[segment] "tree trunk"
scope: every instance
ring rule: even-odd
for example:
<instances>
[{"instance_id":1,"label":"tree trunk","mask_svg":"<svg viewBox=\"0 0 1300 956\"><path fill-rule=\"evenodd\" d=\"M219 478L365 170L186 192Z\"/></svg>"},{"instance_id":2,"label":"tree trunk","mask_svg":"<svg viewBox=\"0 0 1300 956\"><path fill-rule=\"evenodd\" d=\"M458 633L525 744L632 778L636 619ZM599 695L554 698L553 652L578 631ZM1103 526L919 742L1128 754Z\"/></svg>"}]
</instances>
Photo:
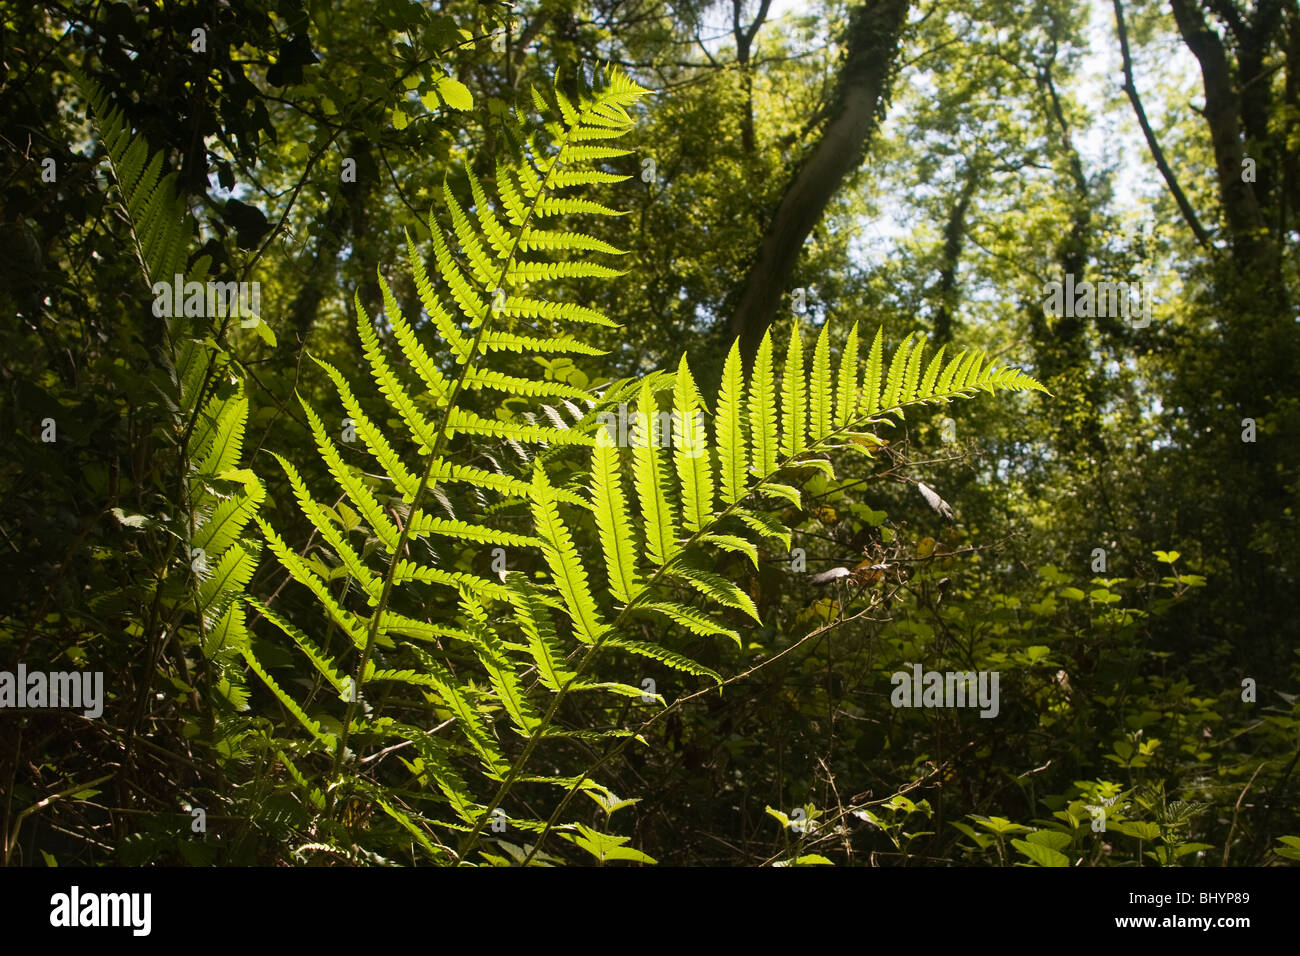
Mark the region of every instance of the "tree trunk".
<instances>
[{"instance_id":1,"label":"tree trunk","mask_svg":"<svg viewBox=\"0 0 1300 956\"><path fill-rule=\"evenodd\" d=\"M731 321L732 334L739 337L742 356L748 365L773 319L783 291L792 274L804 243L846 177L861 164L868 140L882 116L888 96L888 85L897 55L900 35L909 7L908 0L870 0L852 11L846 45L846 58L839 77L835 99L824 133L788 186L763 237L756 256L741 287Z\"/></svg>"},{"instance_id":2,"label":"tree trunk","mask_svg":"<svg viewBox=\"0 0 1300 956\"><path fill-rule=\"evenodd\" d=\"M1204 115L1210 130L1217 169L1219 190L1226 220L1232 235L1234 256L1239 266L1254 270L1259 281L1272 287L1281 286L1276 251L1266 232L1266 224L1254 185L1243 178L1243 160L1246 156L1242 138L1242 123L1245 104L1233 76L1228 56L1220 36L1207 25L1200 9L1190 0L1171 0L1172 11L1182 37L1200 65L1206 102ZM1259 41L1251 37L1250 49L1254 49ZM1244 61L1255 58L1247 49Z\"/></svg>"},{"instance_id":3,"label":"tree trunk","mask_svg":"<svg viewBox=\"0 0 1300 956\"><path fill-rule=\"evenodd\" d=\"M937 305L933 327L934 345L950 343L952 339L952 320L957 298L957 275L966 232L966 218L982 172L979 160L975 159L967 164L962 183L962 187L945 223L943 252L939 279L935 290Z\"/></svg>"}]
</instances>

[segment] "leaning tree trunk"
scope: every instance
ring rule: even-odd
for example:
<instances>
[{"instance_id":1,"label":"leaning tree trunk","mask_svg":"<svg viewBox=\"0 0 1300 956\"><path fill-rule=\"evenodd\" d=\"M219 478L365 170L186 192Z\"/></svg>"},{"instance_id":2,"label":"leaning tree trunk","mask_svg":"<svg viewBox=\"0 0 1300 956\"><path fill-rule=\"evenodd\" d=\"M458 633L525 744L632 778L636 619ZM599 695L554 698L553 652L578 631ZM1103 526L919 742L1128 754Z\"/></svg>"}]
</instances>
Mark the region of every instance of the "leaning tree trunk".
<instances>
[{"instance_id":1,"label":"leaning tree trunk","mask_svg":"<svg viewBox=\"0 0 1300 956\"><path fill-rule=\"evenodd\" d=\"M846 43L846 58L838 79L833 107L821 138L791 180L766 230L739 293L731 322L732 333L740 338L741 353L748 364L776 314L777 305L795 267L802 246L846 177L861 164L869 138L883 115L902 30L909 6L908 0L870 0L852 11Z\"/></svg>"}]
</instances>

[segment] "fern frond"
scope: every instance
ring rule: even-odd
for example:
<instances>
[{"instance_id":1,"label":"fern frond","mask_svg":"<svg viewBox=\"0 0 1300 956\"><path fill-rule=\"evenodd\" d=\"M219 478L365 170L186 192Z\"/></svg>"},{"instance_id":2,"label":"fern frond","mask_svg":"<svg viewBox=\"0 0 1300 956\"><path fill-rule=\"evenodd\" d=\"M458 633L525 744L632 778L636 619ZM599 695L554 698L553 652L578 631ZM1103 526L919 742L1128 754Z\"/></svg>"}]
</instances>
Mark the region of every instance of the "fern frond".
<instances>
[{"instance_id":1,"label":"fern frond","mask_svg":"<svg viewBox=\"0 0 1300 956\"><path fill-rule=\"evenodd\" d=\"M869 353L863 386L863 401L861 407L862 412L869 416L874 414L880 409L881 387L883 364L883 325L878 329Z\"/></svg>"},{"instance_id":2,"label":"fern frond","mask_svg":"<svg viewBox=\"0 0 1300 956\"><path fill-rule=\"evenodd\" d=\"M858 391L858 358L859 350L858 325L855 321L851 329L841 356L838 375L834 424L838 427L844 427L857 416L859 400Z\"/></svg>"},{"instance_id":3,"label":"fern frond","mask_svg":"<svg viewBox=\"0 0 1300 956\"><path fill-rule=\"evenodd\" d=\"M575 429L526 424L484 418L463 408L455 407L450 409L445 430L449 436L459 433L509 438L518 442L537 443L543 442L564 445L594 446L596 440L590 435L579 432Z\"/></svg>"},{"instance_id":4,"label":"fern frond","mask_svg":"<svg viewBox=\"0 0 1300 956\"><path fill-rule=\"evenodd\" d=\"M237 596L243 592L256 569L258 550L255 545L235 542L223 552L208 576L199 586L198 602L200 613L215 620Z\"/></svg>"},{"instance_id":5,"label":"fern frond","mask_svg":"<svg viewBox=\"0 0 1300 956\"><path fill-rule=\"evenodd\" d=\"M457 520L442 519L418 509L410 518L409 534L412 538L430 535L438 535L456 538L462 540L504 545L510 547L529 547L540 546L541 542L537 537L487 527Z\"/></svg>"},{"instance_id":6,"label":"fern frond","mask_svg":"<svg viewBox=\"0 0 1300 956\"><path fill-rule=\"evenodd\" d=\"M233 469L239 460L249 408L248 401L241 391L234 396L225 400L214 398L204 408L201 419L204 424L195 430L191 447L197 447L198 470L200 474L216 476Z\"/></svg>"},{"instance_id":7,"label":"fern frond","mask_svg":"<svg viewBox=\"0 0 1300 956\"><path fill-rule=\"evenodd\" d=\"M530 227L521 230L518 247L524 252L551 250L557 251L570 250L599 252L612 255L627 255L626 251L618 248L602 240L585 234L558 230L547 230Z\"/></svg>"},{"instance_id":8,"label":"fern frond","mask_svg":"<svg viewBox=\"0 0 1300 956\"><path fill-rule=\"evenodd\" d=\"M223 661L230 656L242 653L243 649L249 646L249 635L243 613L241 600L237 598L230 602L224 613L216 624L210 627L202 637L200 648L205 658L210 661L216 660Z\"/></svg>"},{"instance_id":9,"label":"fern frond","mask_svg":"<svg viewBox=\"0 0 1300 956\"><path fill-rule=\"evenodd\" d=\"M823 325L816 343L810 385L810 428L809 439L813 442L819 441L831 431L833 415L832 383L830 362L829 323Z\"/></svg>"},{"instance_id":10,"label":"fern frond","mask_svg":"<svg viewBox=\"0 0 1300 956\"><path fill-rule=\"evenodd\" d=\"M674 669L697 676L707 676L721 686L723 680L716 671L685 656L656 644L619 638L611 638L606 641L606 646L620 648L641 656L656 660Z\"/></svg>"},{"instance_id":11,"label":"fern frond","mask_svg":"<svg viewBox=\"0 0 1300 956\"><path fill-rule=\"evenodd\" d=\"M711 520L713 511L713 480L703 424L697 414L700 407L699 395L684 355L679 364L674 393L674 409L673 416L674 462L681 485L682 517L686 531L699 531Z\"/></svg>"},{"instance_id":12,"label":"fern frond","mask_svg":"<svg viewBox=\"0 0 1300 956\"><path fill-rule=\"evenodd\" d=\"M752 565L757 569L759 560L758 550L752 541L735 535L727 534L705 533L698 536L701 542L711 544L723 550L744 555L750 560Z\"/></svg>"},{"instance_id":13,"label":"fern frond","mask_svg":"<svg viewBox=\"0 0 1300 956\"><path fill-rule=\"evenodd\" d=\"M477 620L476 627L480 640L479 659L488 675L489 682L518 735L528 738L539 728L541 721L527 700L524 689L497 638L485 621ZM466 608L470 617L482 618L481 609L476 607L473 598L466 592L462 592L462 606Z\"/></svg>"},{"instance_id":14,"label":"fern frond","mask_svg":"<svg viewBox=\"0 0 1300 956\"><path fill-rule=\"evenodd\" d=\"M395 820L408 832L412 834L421 847L432 859L439 860L446 859L451 853L445 848L435 847L429 839L428 835L412 821L408 815L394 808L386 801L377 797L374 802L388 815Z\"/></svg>"},{"instance_id":15,"label":"fern frond","mask_svg":"<svg viewBox=\"0 0 1300 956\"><path fill-rule=\"evenodd\" d=\"M500 221L492 208L482 184L471 167L467 167L466 172L470 187L476 215L484 234L492 246L498 258L503 259L508 257L513 246L512 239L508 230Z\"/></svg>"},{"instance_id":16,"label":"fern frond","mask_svg":"<svg viewBox=\"0 0 1300 956\"><path fill-rule=\"evenodd\" d=\"M522 498L527 498L531 491L531 483L511 476L472 466L449 462L440 458L433 460L430 471L430 481L460 483L478 486ZM557 499L565 503L584 507L588 504L581 496L566 489L556 488L555 493Z\"/></svg>"},{"instance_id":17,"label":"fern frond","mask_svg":"<svg viewBox=\"0 0 1300 956\"><path fill-rule=\"evenodd\" d=\"M747 451L742 413L743 378L738 344L733 344L725 362L719 392L715 425L715 440L718 450L722 500L727 504L735 503L745 494L747 482Z\"/></svg>"},{"instance_id":18,"label":"fern frond","mask_svg":"<svg viewBox=\"0 0 1300 956\"><path fill-rule=\"evenodd\" d=\"M723 605L741 610L756 621L762 622L752 598L731 581L709 570L683 562L679 562L672 567L672 574L684 581L705 596Z\"/></svg>"},{"instance_id":19,"label":"fern frond","mask_svg":"<svg viewBox=\"0 0 1300 956\"><path fill-rule=\"evenodd\" d=\"M671 500L667 477L657 446L657 437L654 427L658 420L659 410L655 397L647 385L643 385L636 413L637 422L633 442L633 467L635 490L641 502L645 531L645 541L648 559L654 564L664 565L676 555L678 549L675 510Z\"/></svg>"},{"instance_id":20,"label":"fern frond","mask_svg":"<svg viewBox=\"0 0 1300 956\"><path fill-rule=\"evenodd\" d=\"M938 374L942 367L942 361L946 345L942 345L932 358L928 366L924 377L914 397L918 400L927 400L934 394L934 388Z\"/></svg>"},{"instance_id":21,"label":"fern frond","mask_svg":"<svg viewBox=\"0 0 1300 956\"><path fill-rule=\"evenodd\" d=\"M111 170L121 192L128 215L128 223L146 282L151 285L159 281L170 282L175 275L185 273L185 251L192 224L176 188L177 172L160 175L163 155L159 150L150 157L148 145L142 137L132 137L123 112L112 106L105 92L98 84L81 74L73 72L77 84L85 95L95 116L107 150Z\"/></svg>"},{"instance_id":22,"label":"fern frond","mask_svg":"<svg viewBox=\"0 0 1300 956\"><path fill-rule=\"evenodd\" d=\"M259 662L250 649L244 648L242 654L249 667L263 682L275 697L314 738L328 748L335 746L336 740L334 735L325 733L320 724L308 716L297 703L286 693L279 686Z\"/></svg>"},{"instance_id":23,"label":"fern frond","mask_svg":"<svg viewBox=\"0 0 1300 956\"><path fill-rule=\"evenodd\" d=\"M320 602L333 622L344 631L358 648L364 647L366 642L366 624L358 617L342 608L330 593L324 581L301 559L291 551L275 531L260 516L255 518L272 552L293 578L313 593Z\"/></svg>"},{"instance_id":24,"label":"fern frond","mask_svg":"<svg viewBox=\"0 0 1300 956\"><path fill-rule=\"evenodd\" d=\"M981 373L981 368L987 356L982 350L975 352L973 359L967 368L965 378L962 384L963 389L973 387Z\"/></svg>"},{"instance_id":25,"label":"fern frond","mask_svg":"<svg viewBox=\"0 0 1300 956\"><path fill-rule=\"evenodd\" d=\"M310 640L304 633L261 602L251 597L246 601L276 627L292 639L316 669L334 689L339 695L344 695L350 680L336 669L333 661Z\"/></svg>"},{"instance_id":26,"label":"fern frond","mask_svg":"<svg viewBox=\"0 0 1300 956\"><path fill-rule=\"evenodd\" d=\"M541 600L537 589L518 572L507 575L507 586L511 593L511 601L515 614L515 618L525 635L529 652L537 667L540 680L552 692L558 693L576 675L567 666L552 623L548 607Z\"/></svg>"},{"instance_id":27,"label":"fern frond","mask_svg":"<svg viewBox=\"0 0 1300 956\"><path fill-rule=\"evenodd\" d=\"M609 440L607 432L601 431L592 454L591 485L591 505L605 561L610 591L616 600L628 604L639 589L635 555L635 539L619 474L619 453Z\"/></svg>"},{"instance_id":28,"label":"fern frond","mask_svg":"<svg viewBox=\"0 0 1300 956\"><path fill-rule=\"evenodd\" d=\"M408 258L418 295L425 310L441 337L448 345L456 356L459 363L464 364L471 352L471 345L452 320L451 316L443 307L434 293L432 283L428 275L422 258L419 254L408 231L406 237ZM358 310L358 322L367 321L362 312Z\"/></svg>"},{"instance_id":29,"label":"fern frond","mask_svg":"<svg viewBox=\"0 0 1300 956\"><path fill-rule=\"evenodd\" d=\"M435 442L433 426L425 419L385 358L378 338L357 294L353 296L358 315L358 327L365 357L370 366L371 374L384 397L406 424L422 449L432 448ZM380 276L380 286L388 314L396 313L399 309L391 289Z\"/></svg>"},{"instance_id":30,"label":"fern frond","mask_svg":"<svg viewBox=\"0 0 1300 956\"><path fill-rule=\"evenodd\" d=\"M956 372L967 356L967 350L963 349L947 363L935 386L935 393L940 394L947 394L951 389L951 384Z\"/></svg>"},{"instance_id":31,"label":"fern frond","mask_svg":"<svg viewBox=\"0 0 1300 956\"><path fill-rule=\"evenodd\" d=\"M482 286L483 294L459 267L441 230L431 214L429 225L438 272L447 286L451 297L470 329L476 329L490 312L489 298L495 291L495 287Z\"/></svg>"},{"instance_id":32,"label":"fern frond","mask_svg":"<svg viewBox=\"0 0 1300 956\"><path fill-rule=\"evenodd\" d=\"M495 599L505 599L508 593L504 587L486 579L466 572L454 571L419 564L410 560L399 561L391 574L394 585L399 585L413 580L428 584L439 584L458 589L470 588Z\"/></svg>"},{"instance_id":33,"label":"fern frond","mask_svg":"<svg viewBox=\"0 0 1300 956\"><path fill-rule=\"evenodd\" d=\"M456 719L460 731L477 755L489 776L499 778L506 772L508 765L494 742L477 710L461 691L458 681L440 664L427 654L421 653L420 657L427 675L432 679L434 688L448 709Z\"/></svg>"},{"instance_id":34,"label":"fern frond","mask_svg":"<svg viewBox=\"0 0 1300 956\"><path fill-rule=\"evenodd\" d=\"M507 296L503 310L503 315L527 318L539 318L551 320L600 325L617 329L618 325L598 310L577 305L573 303L561 303L515 296Z\"/></svg>"},{"instance_id":35,"label":"fern frond","mask_svg":"<svg viewBox=\"0 0 1300 956\"><path fill-rule=\"evenodd\" d=\"M363 563L360 557L345 539L318 503L314 501L296 469L284 458L272 452L273 457L280 463L288 478L302 513L307 517L340 559L347 570L369 596L372 605L378 601L382 590L382 583Z\"/></svg>"},{"instance_id":36,"label":"fern frond","mask_svg":"<svg viewBox=\"0 0 1300 956\"><path fill-rule=\"evenodd\" d=\"M772 365L772 342L769 330L764 336L756 355L749 391L749 418L753 453L752 468L755 474L761 477L768 475L775 471L778 454L777 420L777 404Z\"/></svg>"},{"instance_id":37,"label":"fern frond","mask_svg":"<svg viewBox=\"0 0 1300 956\"><path fill-rule=\"evenodd\" d=\"M395 551L400 534L397 528L387 516L372 492L342 459L337 449L325 431L324 424L306 399L299 395L299 401L309 424L321 456L334 479L345 492L379 539L389 551Z\"/></svg>"},{"instance_id":38,"label":"fern frond","mask_svg":"<svg viewBox=\"0 0 1300 956\"><path fill-rule=\"evenodd\" d=\"M788 552L792 539L791 533L780 521L777 517L768 513L741 508L737 508L732 512L736 517L762 537L780 542Z\"/></svg>"},{"instance_id":39,"label":"fern frond","mask_svg":"<svg viewBox=\"0 0 1300 956\"><path fill-rule=\"evenodd\" d=\"M494 370L484 369L469 369L464 378L464 387L476 389L490 389L516 397L531 397L548 396L581 399L588 397L587 390L561 382L532 379L520 376L508 375Z\"/></svg>"},{"instance_id":40,"label":"fern frond","mask_svg":"<svg viewBox=\"0 0 1300 956\"><path fill-rule=\"evenodd\" d=\"M543 337L518 335L514 333L493 330L485 333L479 341L482 352L508 351L517 353L532 352L543 354L569 354L604 355L603 350L566 335Z\"/></svg>"},{"instance_id":41,"label":"fern frond","mask_svg":"<svg viewBox=\"0 0 1300 956\"><path fill-rule=\"evenodd\" d=\"M806 423L807 415L806 384L802 353L802 344L797 322L793 323L782 382L782 417L781 454L786 457L792 457L802 452L805 446Z\"/></svg>"},{"instance_id":42,"label":"fern frond","mask_svg":"<svg viewBox=\"0 0 1300 956\"><path fill-rule=\"evenodd\" d=\"M407 469L382 432L363 411L346 380L339 371L326 362L312 355L313 360L324 369L334 384L357 435L361 437L369 451L390 478L406 503L413 501L418 489L418 479Z\"/></svg>"},{"instance_id":43,"label":"fern frond","mask_svg":"<svg viewBox=\"0 0 1300 956\"><path fill-rule=\"evenodd\" d=\"M924 341L919 336L910 355L905 369L899 394L896 401L898 405L911 404L914 400L920 374L920 366L924 351Z\"/></svg>"},{"instance_id":44,"label":"fern frond","mask_svg":"<svg viewBox=\"0 0 1300 956\"><path fill-rule=\"evenodd\" d=\"M553 491L542 467L536 466L533 472L532 508L538 532L542 540L542 552L557 588L574 623L578 638L585 643L596 643L605 631L588 585L587 573L579 557L570 533L559 515Z\"/></svg>"},{"instance_id":45,"label":"fern frond","mask_svg":"<svg viewBox=\"0 0 1300 956\"><path fill-rule=\"evenodd\" d=\"M909 333L898 347L891 360L885 382L883 394L880 399L880 410L890 410L898 405L903 385L904 375L907 367L912 345L912 337L913 333Z\"/></svg>"},{"instance_id":46,"label":"fern frond","mask_svg":"<svg viewBox=\"0 0 1300 956\"><path fill-rule=\"evenodd\" d=\"M514 283L524 283L540 281L552 281L563 278L613 278L624 275L625 271L619 270L593 263L579 261L547 262L524 260L516 260L506 274L507 281Z\"/></svg>"},{"instance_id":47,"label":"fern frond","mask_svg":"<svg viewBox=\"0 0 1300 956\"><path fill-rule=\"evenodd\" d=\"M474 634L464 629L425 621L418 621L390 611L385 614L382 621L380 633L384 635L397 635L428 643L437 643L442 637L475 645L477 640ZM465 586L463 581L459 586Z\"/></svg>"},{"instance_id":48,"label":"fern frond","mask_svg":"<svg viewBox=\"0 0 1300 956\"><path fill-rule=\"evenodd\" d=\"M707 613L689 606L668 602L648 602L637 605L633 610L639 614L645 612L661 615L674 623L699 636L722 636L731 638L739 649L741 642L738 632L719 624Z\"/></svg>"},{"instance_id":49,"label":"fern frond","mask_svg":"<svg viewBox=\"0 0 1300 956\"><path fill-rule=\"evenodd\" d=\"M222 499L199 526L192 539L192 547L202 548L207 554L219 554L238 538L265 498L265 490L261 483L255 479L245 485L245 492Z\"/></svg>"},{"instance_id":50,"label":"fern frond","mask_svg":"<svg viewBox=\"0 0 1300 956\"><path fill-rule=\"evenodd\" d=\"M485 250L479 234L474 228L445 178L443 188L444 203L450 215L459 246L469 260L474 277L482 288L490 287L495 283L497 275L495 256L490 256Z\"/></svg>"}]
</instances>

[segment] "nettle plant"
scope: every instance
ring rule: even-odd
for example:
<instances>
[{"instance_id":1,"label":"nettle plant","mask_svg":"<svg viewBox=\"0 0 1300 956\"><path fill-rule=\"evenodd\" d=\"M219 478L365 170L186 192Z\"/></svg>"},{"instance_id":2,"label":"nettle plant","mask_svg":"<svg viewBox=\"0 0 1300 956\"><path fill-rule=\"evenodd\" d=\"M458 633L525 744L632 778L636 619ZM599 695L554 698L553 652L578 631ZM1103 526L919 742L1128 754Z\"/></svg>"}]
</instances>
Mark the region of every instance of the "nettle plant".
<instances>
[{"instance_id":1,"label":"nettle plant","mask_svg":"<svg viewBox=\"0 0 1300 956\"><path fill-rule=\"evenodd\" d=\"M287 713L274 742L310 841L298 856L332 855L352 860L492 864L561 862L566 840L599 861L655 862L609 830L611 814L628 805L599 781L604 768L669 706L635 662L722 684L723 677L682 650L702 638L739 642L739 621L759 616L750 594L715 569L718 551L742 554L757 566L760 546L791 543L779 510L801 502L800 476L833 472L829 452L846 448L867 454L880 444L871 429L909 406L1000 390L1042 389L1020 370L990 366L980 350L931 357L909 336L886 363L879 331L861 363L857 327L850 332L833 375L829 335L823 327L807 367L799 333L791 334L780 377L773 368L773 340L765 336L748 376L733 345L713 407L708 409L684 356L675 370L593 388L548 377L519 357L600 353L583 338L584 326L614 326L603 313L559 296L567 279L614 279L623 273L594 259L622 254L606 242L558 223L561 217L619 215L574 191L627 179L597 167L630 151L610 145L634 126L632 111L646 90L612 67L576 98L532 92L541 127L503 116L510 152L496 163L494 184L467 170L469 201L445 185L446 230L431 216L431 266L408 234L408 264L422 315L411 321L381 273L383 315L378 325L355 299L361 350L379 395L317 358L340 400L345 432L330 427L340 416L299 398L331 484L314 498L300 464L276 455L315 539L298 550L258 514L266 545L286 573L314 596L315 615L295 615L249 597L250 621L261 617L292 642L313 671L311 697L303 702L261 662L247 633L227 637ZM635 402L629 447L620 447L603 423L613 408ZM671 448L662 448L649 427L666 395L672 425ZM490 415L486 392L502 397Z\"/></svg>"}]
</instances>

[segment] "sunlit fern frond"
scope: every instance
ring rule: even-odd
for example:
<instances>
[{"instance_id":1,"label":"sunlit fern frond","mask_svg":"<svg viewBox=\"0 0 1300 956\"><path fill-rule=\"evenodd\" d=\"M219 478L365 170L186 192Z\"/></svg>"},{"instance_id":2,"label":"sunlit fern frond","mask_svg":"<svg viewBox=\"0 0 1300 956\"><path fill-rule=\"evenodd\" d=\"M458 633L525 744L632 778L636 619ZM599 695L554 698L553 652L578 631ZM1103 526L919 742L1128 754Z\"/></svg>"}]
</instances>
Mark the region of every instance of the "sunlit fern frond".
<instances>
[{"instance_id":1,"label":"sunlit fern frond","mask_svg":"<svg viewBox=\"0 0 1300 956\"><path fill-rule=\"evenodd\" d=\"M228 353L214 342L211 316L172 315L169 310L161 326L170 354L158 353L171 375L164 397L171 414L169 440L181 450L176 466L184 471L184 497L171 520L173 541L184 543L174 561L177 572L159 583L158 606L149 613L156 620L171 620L174 613L184 616L174 625L181 647L197 646L209 663L212 689L235 710L246 709L248 695L239 658L249 643L243 602L245 589L257 567L261 542L243 535L265 498L265 489L252 471L239 466L250 407ZM163 174L164 153L151 151L145 137L132 133L122 109L113 106L99 84L76 72L75 81L90 105L93 125L103 144L142 279L141 288L156 294L156 288L205 279L209 261L206 255L187 268L187 251L195 225L176 187L176 172Z\"/></svg>"},{"instance_id":2,"label":"sunlit fern frond","mask_svg":"<svg viewBox=\"0 0 1300 956\"><path fill-rule=\"evenodd\" d=\"M574 793L601 788L585 771L583 744L636 741L638 726L571 726L560 719L567 702L625 698L645 720L667 703L646 672L682 689L724 678L691 654L716 637L740 645L741 628L760 619L753 596L719 568L720 551L758 563L759 548L791 540L779 517L782 502L801 503L798 468L833 474L831 451L863 447L856 439L908 406L968 396L978 390L1040 388L1019 370L984 368L982 353L963 353L943 367L909 336L886 365L879 332L860 376L857 329L851 331L835 372L830 334L823 328L808 363L796 328L778 376L768 335L748 377L733 346L711 414L685 356L674 370L596 389L543 376L514 357L593 353L584 328L613 324L599 310L555 297L578 281L618 279L613 245L567 223L567 216L618 216L614 208L573 191L603 188L626 178L596 167L627 154L614 143L631 129L641 87L613 67L578 97L532 91L541 131L512 117L505 128L514 151L498 160L492 182L466 172L468 195L443 185L444 223L430 215L429 259L408 233L407 262L420 315L404 315L395 288L380 274L384 321L377 326L357 298L358 334L373 390L318 359L346 414L345 430L300 397L331 496L314 498L294 463L280 460L324 559L301 556L266 522L261 523L270 549L290 577L309 591L324 613L299 626L278 611L267 619L291 639L339 699L316 703L323 717L271 690L307 733L292 779L307 801L348 779L369 780L361 762L408 744L420 758L406 763L420 794L400 809L387 800L378 807L434 862L538 862L545 836L559 826L589 853L619 853L620 840L564 816ZM508 854L488 852L500 826L524 837L500 838ZM438 724L437 734L414 728L415 712ZM498 448L516 456L511 468L499 464ZM528 808L554 807L544 820ZM331 632L349 639L327 646Z\"/></svg>"}]
</instances>

